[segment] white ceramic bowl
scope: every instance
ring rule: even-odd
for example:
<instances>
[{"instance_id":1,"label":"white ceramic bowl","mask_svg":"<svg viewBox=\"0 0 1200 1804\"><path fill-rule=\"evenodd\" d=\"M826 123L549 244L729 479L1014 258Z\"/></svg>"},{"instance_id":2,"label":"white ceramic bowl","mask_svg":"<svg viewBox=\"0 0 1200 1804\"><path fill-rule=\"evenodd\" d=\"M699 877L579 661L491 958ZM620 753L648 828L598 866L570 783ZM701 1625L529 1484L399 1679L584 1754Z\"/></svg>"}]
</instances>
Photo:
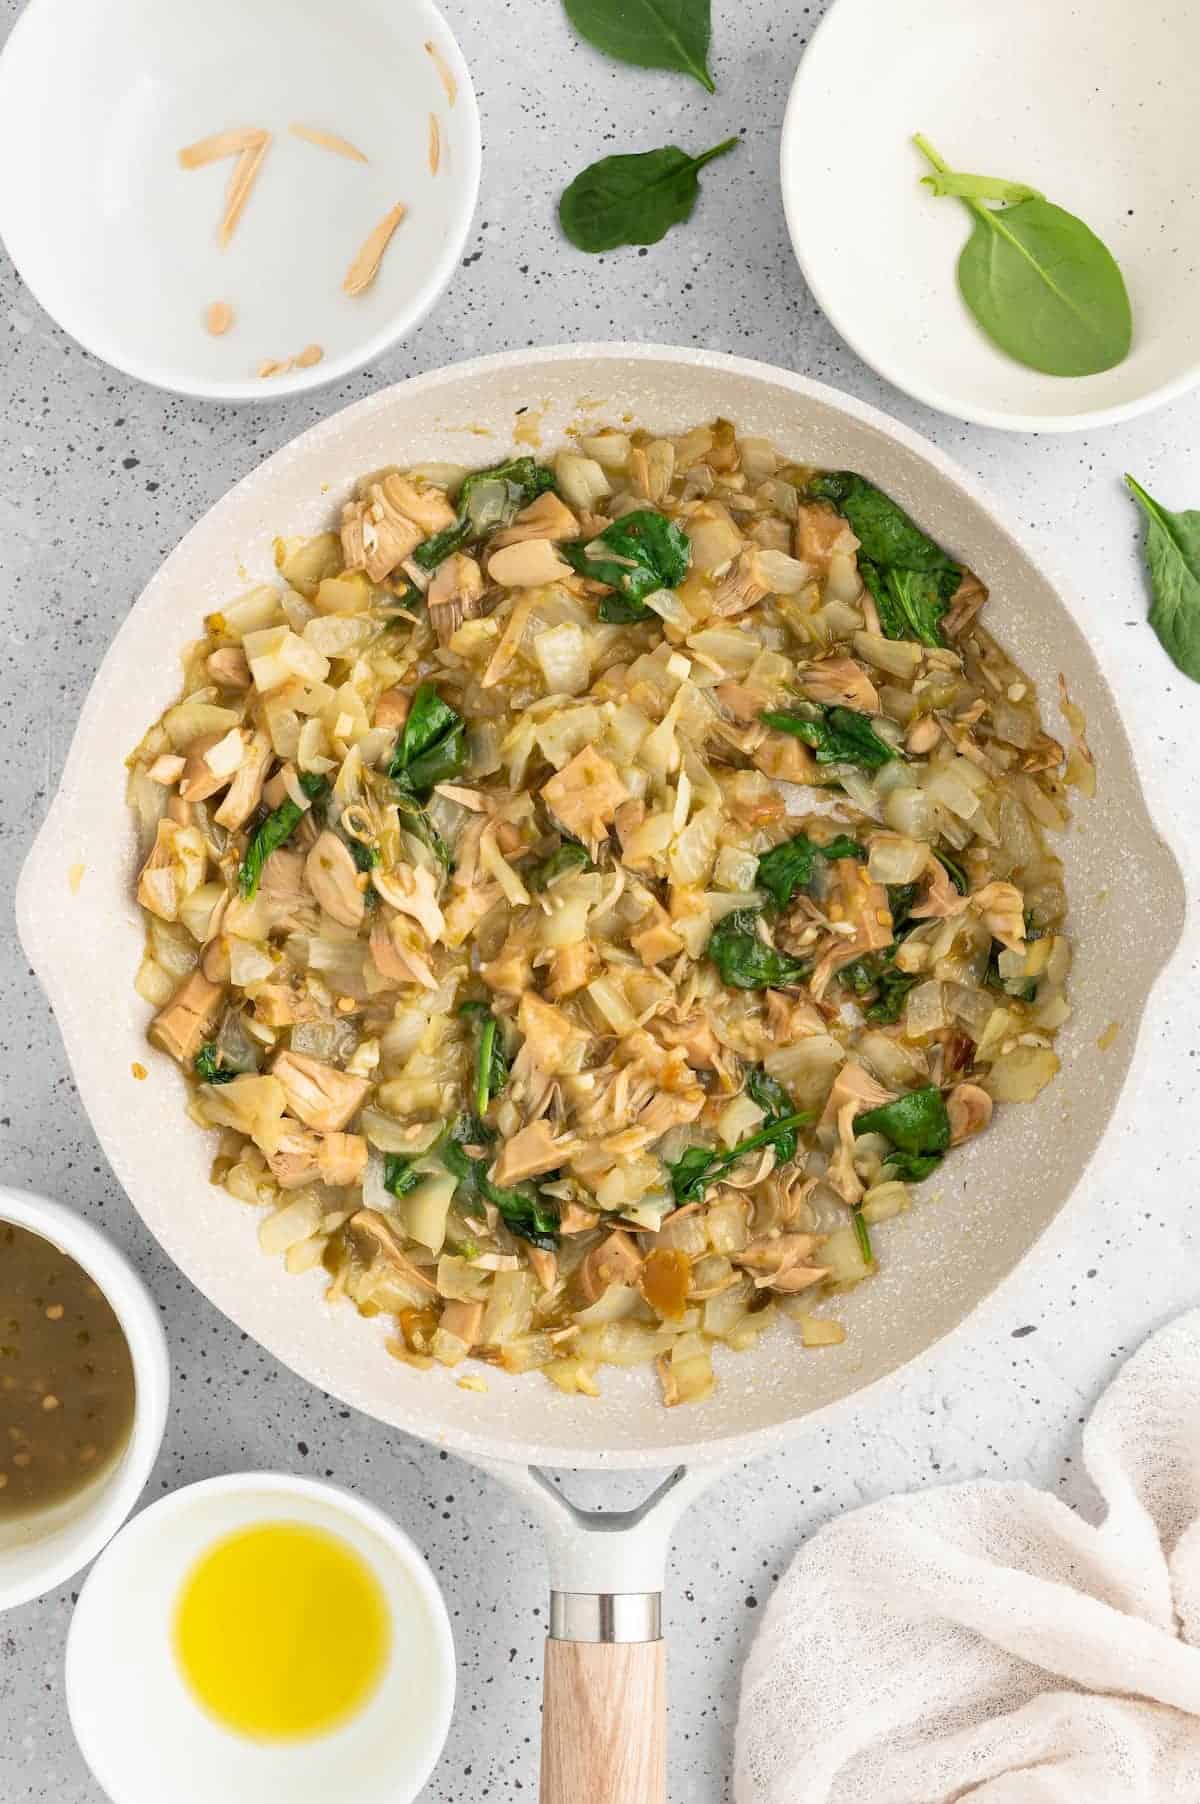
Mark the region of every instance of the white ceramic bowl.
<instances>
[{"instance_id":1,"label":"white ceramic bowl","mask_svg":"<svg viewBox=\"0 0 1200 1804\"><path fill-rule=\"evenodd\" d=\"M114 1804L212 1804L216 1798L266 1804L328 1804L331 1799L353 1799L355 1804L408 1804L421 1791L441 1751L449 1726L455 1690L455 1657L448 1615L436 1583L415 1545L382 1511L333 1485L283 1474L245 1473L210 1479L163 1497L138 1516L108 1547L82 1588L66 1645L65 1687L72 1726L91 1771ZM300 1523L333 1532L368 1564L387 1598L394 1629L388 1663L372 1696L353 1718L334 1732L302 1741L265 1744L237 1736L209 1717L188 1688L175 1657L172 1636L176 1602L186 1574L215 1540L268 1520Z\"/></svg>"},{"instance_id":2,"label":"white ceramic bowl","mask_svg":"<svg viewBox=\"0 0 1200 1804\"><path fill-rule=\"evenodd\" d=\"M429 0L176 0L155 7L136 0L29 0L0 60L0 232L21 275L42 306L89 351L133 376L177 392L213 399L268 399L343 377L383 352L418 324L450 281L466 241L479 184L480 127L470 75L448 26ZM274 137L231 243L223 252L215 240L232 161L183 170L178 149L217 131L246 126L267 127ZM408 208L371 289L354 298L342 293L341 281L367 234L398 200ZM311 124L349 139L369 158L364 165L294 137L291 123ZM293 357L312 343L323 347L322 362L266 381L256 375L264 360ZM220 299L234 307L235 325L221 338L205 330L204 309ZM428 152L430 114L439 119L442 159L434 176ZM458 88L452 107L426 42L432 43Z\"/></svg>"},{"instance_id":3,"label":"white ceramic bowl","mask_svg":"<svg viewBox=\"0 0 1200 1804\"><path fill-rule=\"evenodd\" d=\"M802 58L785 119L781 158L784 203L796 256L814 297L848 344L884 377L926 404L979 424L1025 431L1062 431L1118 422L1165 402L1200 381L1200 314L1194 299L1200 240L1200 165L1194 152L1196 93L1192 72L1200 59L1200 9L1186 0L1133 9L1123 0L1015 0L1000 8L975 0L916 0L904 5L868 0L836 0ZM1134 347L1119 367L1087 378L1061 380L1026 368L996 349L968 312L957 290L956 261L971 224L961 202L935 198L917 180L928 168L909 141L920 130L954 167L1027 182L1089 223L1122 266L1134 310Z\"/></svg>"},{"instance_id":4,"label":"white ceramic bowl","mask_svg":"<svg viewBox=\"0 0 1200 1804\"><path fill-rule=\"evenodd\" d=\"M166 1342L156 1305L131 1265L103 1234L64 1206L41 1197L0 1187L0 1221L16 1224L44 1237L89 1273L110 1302L120 1322L131 1353L136 1387L135 1413L129 1440L120 1459L77 1496L25 1522L0 1522L0 1612L55 1589L96 1556L130 1514L150 1474L163 1438L169 1392L169 1363Z\"/></svg>"}]
</instances>

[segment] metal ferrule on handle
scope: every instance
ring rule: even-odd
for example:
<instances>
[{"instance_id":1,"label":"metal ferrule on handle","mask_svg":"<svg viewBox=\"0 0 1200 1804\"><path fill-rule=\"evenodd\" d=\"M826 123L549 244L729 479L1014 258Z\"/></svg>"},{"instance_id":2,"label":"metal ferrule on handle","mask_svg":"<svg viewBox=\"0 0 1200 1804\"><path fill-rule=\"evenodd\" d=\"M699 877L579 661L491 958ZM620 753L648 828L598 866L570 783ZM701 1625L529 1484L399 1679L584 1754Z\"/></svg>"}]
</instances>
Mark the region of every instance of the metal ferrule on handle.
<instances>
[{"instance_id":1,"label":"metal ferrule on handle","mask_svg":"<svg viewBox=\"0 0 1200 1804\"><path fill-rule=\"evenodd\" d=\"M658 1642L662 1635L662 1593L657 1591L616 1593L570 1592L553 1590L550 1599L550 1638L557 1641L611 1644Z\"/></svg>"}]
</instances>

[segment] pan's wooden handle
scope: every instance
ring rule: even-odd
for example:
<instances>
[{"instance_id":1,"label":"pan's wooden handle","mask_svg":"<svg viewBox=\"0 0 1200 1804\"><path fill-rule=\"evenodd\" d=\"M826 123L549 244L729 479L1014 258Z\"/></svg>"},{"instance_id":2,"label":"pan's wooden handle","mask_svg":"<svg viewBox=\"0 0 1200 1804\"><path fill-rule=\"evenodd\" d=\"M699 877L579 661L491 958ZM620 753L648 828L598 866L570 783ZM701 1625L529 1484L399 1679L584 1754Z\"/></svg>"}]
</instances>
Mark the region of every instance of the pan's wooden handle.
<instances>
[{"instance_id":1,"label":"pan's wooden handle","mask_svg":"<svg viewBox=\"0 0 1200 1804\"><path fill-rule=\"evenodd\" d=\"M665 1748L666 1726L665 1659L663 1642L590 1643L549 1639L546 1645L540 1804L665 1804Z\"/></svg>"}]
</instances>

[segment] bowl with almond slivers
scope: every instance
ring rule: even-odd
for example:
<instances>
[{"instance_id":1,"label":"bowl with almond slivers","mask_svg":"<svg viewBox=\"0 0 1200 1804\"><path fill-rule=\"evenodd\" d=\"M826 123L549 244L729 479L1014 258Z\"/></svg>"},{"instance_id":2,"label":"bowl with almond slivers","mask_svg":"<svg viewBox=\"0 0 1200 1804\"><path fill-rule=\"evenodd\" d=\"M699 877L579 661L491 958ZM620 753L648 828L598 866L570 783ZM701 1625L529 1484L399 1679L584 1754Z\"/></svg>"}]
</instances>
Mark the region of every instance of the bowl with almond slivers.
<instances>
[{"instance_id":1,"label":"bowl with almond slivers","mask_svg":"<svg viewBox=\"0 0 1200 1804\"><path fill-rule=\"evenodd\" d=\"M188 8L149 9L127 0L96 9L82 0L30 0L0 55L0 151L25 179L7 184L0 202L0 235L34 298L87 350L129 374L169 390L215 400L267 400L339 379L385 352L423 319L454 275L470 225L479 184L480 126L471 77L453 35L431 0L352 0L333 15L315 3L213 1L198 32Z\"/></svg>"}]
</instances>

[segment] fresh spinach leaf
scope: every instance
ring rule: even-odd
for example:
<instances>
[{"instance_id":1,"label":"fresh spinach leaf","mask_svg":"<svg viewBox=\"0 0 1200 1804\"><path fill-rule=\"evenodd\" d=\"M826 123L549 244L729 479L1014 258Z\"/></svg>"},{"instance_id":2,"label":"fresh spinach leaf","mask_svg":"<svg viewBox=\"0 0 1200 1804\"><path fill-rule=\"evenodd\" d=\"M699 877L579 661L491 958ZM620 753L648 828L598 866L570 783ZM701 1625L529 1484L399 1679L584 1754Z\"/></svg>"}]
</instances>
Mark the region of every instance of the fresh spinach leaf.
<instances>
[{"instance_id":1,"label":"fresh spinach leaf","mask_svg":"<svg viewBox=\"0 0 1200 1804\"><path fill-rule=\"evenodd\" d=\"M306 811L289 798L268 815L252 834L238 870L238 886L242 898L249 899L256 894L266 862L271 853L283 846L295 830ZM328 793L329 785L325 778L314 773L302 773L299 778L300 787L311 803L316 803Z\"/></svg>"},{"instance_id":2,"label":"fresh spinach leaf","mask_svg":"<svg viewBox=\"0 0 1200 1804\"><path fill-rule=\"evenodd\" d=\"M885 1105L859 1114L854 1123L855 1135L873 1132L881 1133L903 1152L917 1155L943 1152L949 1144L950 1126L945 1103L940 1090L932 1085L908 1093Z\"/></svg>"},{"instance_id":3,"label":"fresh spinach leaf","mask_svg":"<svg viewBox=\"0 0 1200 1804\"><path fill-rule=\"evenodd\" d=\"M818 764L840 762L853 763L873 772L897 757L897 753L872 728L867 717L853 710L839 706L823 707L813 704L814 713L809 714L796 711L766 711L760 717L766 725L798 738L813 749Z\"/></svg>"},{"instance_id":4,"label":"fresh spinach leaf","mask_svg":"<svg viewBox=\"0 0 1200 1804\"><path fill-rule=\"evenodd\" d=\"M1058 377L1077 377L1098 373L1123 361L1132 341L1132 311L1122 274L1110 251L1082 220L1021 185L953 172L919 133L913 140L936 173L922 179L938 194L952 194L974 215L975 226L958 260L958 283L962 299L986 334L1006 353L1027 366ZM1012 202L1000 207L984 204L993 200Z\"/></svg>"},{"instance_id":5,"label":"fresh spinach leaf","mask_svg":"<svg viewBox=\"0 0 1200 1804\"><path fill-rule=\"evenodd\" d=\"M415 692L388 774L415 795L427 795L437 783L447 781L461 772L467 762L466 723L458 712L441 698L433 684L425 681Z\"/></svg>"},{"instance_id":6,"label":"fresh spinach leaf","mask_svg":"<svg viewBox=\"0 0 1200 1804\"><path fill-rule=\"evenodd\" d=\"M812 1121L811 1112L794 1112L768 1122L752 1135L726 1151L696 1147L688 1148L677 1161L666 1163L677 1205L701 1199L709 1186L746 1154L772 1144L779 1154L780 1162L795 1156L797 1142L796 1129ZM781 1150L790 1146L791 1152Z\"/></svg>"},{"instance_id":7,"label":"fresh spinach leaf","mask_svg":"<svg viewBox=\"0 0 1200 1804\"><path fill-rule=\"evenodd\" d=\"M717 966L725 983L734 988L751 989L796 985L807 977L810 966L803 961L790 957L767 945L757 932L758 912L753 909L739 909L723 917L711 935L706 948L707 955Z\"/></svg>"},{"instance_id":8,"label":"fresh spinach leaf","mask_svg":"<svg viewBox=\"0 0 1200 1804\"><path fill-rule=\"evenodd\" d=\"M589 165L565 189L559 201L559 219L565 235L577 248L589 253L605 252L624 245L648 245L659 242L672 226L689 220L700 194L699 173L704 166L738 145L735 136L694 157L671 145L644 153L608 156Z\"/></svg>"},{"instance_id":9,"label":"fresh spinach leaf","mask_svg":"<svg viewBox=\"0 0 1200 1804\"><path fill-rule=\"evenodd\" d=\"M576 842L569 841L563 843L556 851L524 873L524 881L530 890L540 892L549 888L565 876L584 871L590 867L590 859L584 847Z\"/></svg>"},{"instance_id":10,"label":"fresh spinach leaf","mask_svg":"<svg viewBox=\"0 0 1200 1804\"><path fill-rule=\"evenodd\" d=\"M693 75L711 94L716 87L706 65L711 35L710 0L564 0L567 16L579 35L604 54L639 67L670 70Z\"/></svg>"},{"instance_id":11,"label":"fresh spinach leaf","mask_svg":"<svg viewBox=\"0 0 1200 1804\"><path fill-rule=\"evenodd\" d=\"M469 1001L459 1006L459 1016L475 1021L478 1031L475 1068L474 1104L476 1116L482 1117L486 1112L491 1098L504 1088L509 1074L509 1065L498 1030L498 1025L487 1003L480 1001Z\"/></svg>"},{"instance_id":12,"label":"fresh spinach leaf","mask_svg":"<svg viewBox=\"0 0 1200 1804\"><path fill-rule=\"evenodd\" d=\"M194 1057L193 1065L196 1077L200 1082L219 1085L231 1082L240 1073L234 1069L223 1066L219 1063L220 1055L215 1044L210 1042L202 1045Z\"/></svg>"},{"instance_id":13,"label":"fresh spinach leaf","mask_svg":"<svg viewBox=\"0 0 1200 1804\"><path fill-rule=\"evenodd\" d=\"M416 1188L420 1179L411 1159L400 1155L386 1154L384 1160L384 1188L397 1198L402 1198Z\"/></svg>"},{"instance_id":14,"label":"fresh spinach leaf","mask_svg":"<svg viewBox=\"0 0 1200 1804\"><path fill-rule=\"evenodd\" d=\"M807 887L812 877L815 857L819 855L828 860L850 857L865 860L865 849L857 842L844 835L824 844L813 841L804 832L773 848L759 858L755 882L757 887L766 889L777 908L784 909L798 890Z\"/></svg>"},{"instance_id":15,"label":"fresh spinach leaf","mask_svg":"<svg viewBox=\"0 0 1200 1804\"><path fill-rule=\"evenodd\" d=\"M638 509L622 516L586 545L569 543L559 546L559 551L576 571L594 581L610 585L615 593L600 600L599 617L608 623L625 623L654 617L652 611L644 606L645 597L661 589L675 587L686 575L691 555L689 539L679 526L652 509Z\"/></svg>"},{"instance_id":16,"label":"fresh spinach leaf","mask_svg":"<svg viewBox=\"0 0 1200 1804\"><path fill-rule=\"evenodd\" d=\"M1145 553L1152 593L1149 622L1168 656L1185 675L1200 683L1200 511L1171 512L1150 496L1128 473L1124 479L1147 518Z\"/></svg>"},{"instance_id":17,"label":"fresh spinach leaf","mask_svg":"<svg viewBox=\"0 0 1200 1804\"><path fill-rule=\"evenodd\" d=\"M458 517L454 524L419 545L413 553L414 560L421 569L433 570L446 558L491 529L509 523L518 511L555 486L554 472L530 456L523 456L486 469L472 472L464 479L458 497Z\"/></svg>"}]
</instances>

